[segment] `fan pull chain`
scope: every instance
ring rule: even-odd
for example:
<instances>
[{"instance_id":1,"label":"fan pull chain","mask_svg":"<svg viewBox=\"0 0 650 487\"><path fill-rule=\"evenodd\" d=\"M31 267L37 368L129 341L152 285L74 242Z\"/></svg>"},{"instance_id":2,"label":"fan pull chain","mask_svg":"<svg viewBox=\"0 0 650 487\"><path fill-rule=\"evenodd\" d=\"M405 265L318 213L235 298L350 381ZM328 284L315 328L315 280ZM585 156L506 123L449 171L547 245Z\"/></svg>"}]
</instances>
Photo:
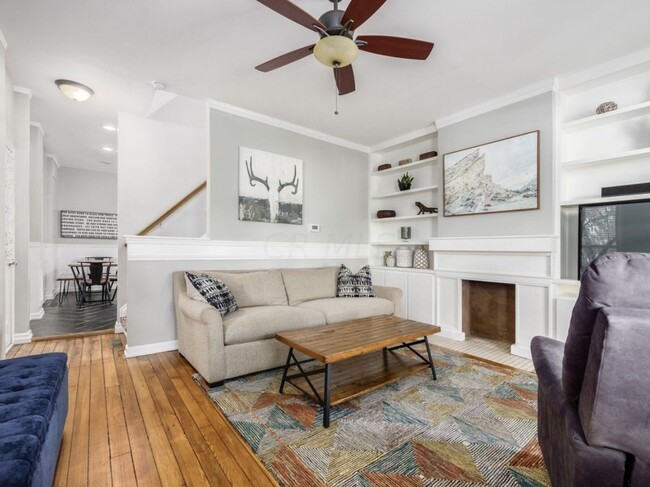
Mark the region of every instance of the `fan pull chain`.
<instances>
[{"instance_id":1,"label":"fan pull chain","mask_svg":"<svg viewBox=\"0 0 650 487\"><path fill-rule=\"evenodd\" d=\"M335 87L335 109L334 114L337 115L339 114L338 107L339 90L338 88L340 80L340 68L336 67L335 68L335 82L336 80Z\"/></svg>"}]
</instances>

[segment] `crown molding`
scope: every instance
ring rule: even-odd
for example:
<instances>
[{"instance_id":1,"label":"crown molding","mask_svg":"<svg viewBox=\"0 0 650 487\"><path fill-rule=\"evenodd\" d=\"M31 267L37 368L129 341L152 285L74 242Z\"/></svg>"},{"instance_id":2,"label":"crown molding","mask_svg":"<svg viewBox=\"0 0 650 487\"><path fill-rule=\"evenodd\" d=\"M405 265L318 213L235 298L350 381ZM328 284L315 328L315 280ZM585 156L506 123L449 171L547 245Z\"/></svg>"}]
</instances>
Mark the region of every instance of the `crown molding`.
<instances>
[{"instance_id":1,"label":"crown molding","mask_svg":"<svg viewBox=\"0 0 650 487\"><path fill-rule=\"evenodd\" d=\"M591 81L611 75L617 72L632 68L639 65L650 62L650 48L641 50L590 68L575 72L562 75L559 78L560 88L564 90L570 89L587 82Z\"/></svg>"},{"instance_id":2,"label":"crown molding","mask_svg":"<svg viewBox=\"0 0 650 487\"><path fill-rule=\"evenodd\" d=\"M435 123L433 124L393 138L389 140L370 147L370 152L382 152L392 148L396 148L403 144L412 142L416 139L423 138L437 133L437 127Z\"/></svg>"},{"instance_id":3,"label":"crown molding","mask_svg":"<svg viewBox=\"0 0 650 487\"><path fill-rule=\"evenodd\" d=\"M213 109L272 126L336 145L364 153L370 153L370 148L366 146L298 125L256 112L211 99L208 102L208 106Z\"/></svg>"},{"instance_id":4,"label":"crown molding","mask_svg":"<svg viewBox=\"0 0 650 487\"><path fill-rule=\"evenodd\" d=\"M514 91L504 96L498 97L470 108L463 110L449 116L436 120L436 125L439 129L505 107L534 97L548 92L557 90L557 78L549 78Z\"/></svg>"},{"instance_id":5,"label":"crown molding","mask_svg":"<svg viewBox=\"0 0 650 487\"><path fill-rule=\"evenodd\" d=\"M59 170L61 166L59 162L58 161L57 157L53 154L46 154L46 157L52 160L52 161Z\"/></svg>"},{"instance_id":6,"label":"crown molding","mask_svg":"<svg viewBox=\"0 0 650 487\"><path fill-rule=\"evenodd\" d=\"M38 129L43 137L45 136L45 132L40 122L30 122L30 126Z\"/></svg>"},{"instance_id":7,"label":"crown molding","mask_svg":"<svg viewBox=\"0 0 650 487\"><path fill-rule=\"evenodd\" d=\"M6 52L8 46L7 42L1 30L0 31L0 43Z\"/></svg>"},{"instance_id":8,"label":"crown molding","mask_svg":"<svg viewBox=\"0 0 650 487\"><path fill-rule=\"evenodd\" d=\"M32 97L32 93L30 89L23 87L18 86L14 86L13 89L14 93L22 94L28 96L29 99L33 98Z\"/></svg>"}]
</instances>

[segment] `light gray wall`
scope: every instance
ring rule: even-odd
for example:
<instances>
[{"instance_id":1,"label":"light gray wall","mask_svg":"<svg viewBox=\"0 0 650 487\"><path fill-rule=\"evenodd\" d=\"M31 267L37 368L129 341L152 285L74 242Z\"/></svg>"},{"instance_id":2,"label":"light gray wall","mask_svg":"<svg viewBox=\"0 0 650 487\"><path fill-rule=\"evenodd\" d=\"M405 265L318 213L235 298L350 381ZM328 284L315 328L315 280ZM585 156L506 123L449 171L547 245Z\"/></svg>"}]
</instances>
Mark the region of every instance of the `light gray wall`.
<instances>
[{"instance_id":1,"label":"light gray wall","mask_svg":"<svg viewBox=\"0 0 650 487\"><path fill-rule=\"evenodd\" d=\"M540 130L540 209L536 210L451 217L444 217L442 210L438 219L438 236L446 237L525 235L552 235L554 231L554 214L552 198L553 172L553 96L551 92L439 129L438 135L440 155L528 132ZM443 192L439 190L439 207L443 209ZM439 181L443 181L442 162L439 166Z\"/></svg>"},{"instance_id":2,"label":"light gray wall","mask_svg":"<svg viewBox=\"0 0 650 487\"><path fill-rule=\"evenodd\" d=\"M173 341L177 339L175 311L173 297L173 272L192 270L198 271L211 270L248 270L278 268L337 266L342 263L353 269L357 269L366 264L367 259L349 259L344 261L312 260L226 261L130 261L128 276L128 346L133 347Z\"/></svg>"},{"instance_id":3,"label":"light gray wall","mask_svg":"<svg viewBox=\"0 0 650 487\"><path fill-rule=\"evenodd\" d=\"M60 210L66 210L117 213L117 175L103 172L82 170L73 168L61 167L58 171L57 178L58 208L56 224L57 228L56 241L60 243L82 245L102 243L102 244L111 243L107 240L60 238Z\"/></svg>"},{"instance_id":4,"label":"light gray wall","mask_svg":"<svg viewBox=\"0 0 650 487\"><path fill-rule=\"evenodd\" d=\"M51 158L46 158L44 165L44 178L43 205L44 209L43 220L43 242L48 243L52 243L56 242L60 235L59 228L58 187L57 183L58 179L58 169L54 162Z\"/></svg>"},{"instance_id":5,"label":"light gray wall","mask_svg":"<svg viewBox=\"0 0 650 487\"><path fill-rule=\"evenodd\" d=\"M43 242L43 205L44 189L43 185L44 171L43 135L40 129L35 126L31 126L30 133L31 140L30 157L30 242Z\"/></svg>"},{"instance_id":6,"label":"light gray wall","mask_svg":"<svg viewBox=\"0 0 650 487\"><path fill-rule=\"evenodd\" d=\"M122 307L127 301L128 290L126 249L123 244L123 235L136 235L195 188L206 180L208 171L207 116L204 104L199 112L196 108L196 101L180 97L157 114L161 119L149 119L123 113L119 113L118 126L118 233L120 237L118 244L119 262L118 307ZM181 122L174 123L176 111Z\"/></svg>"},{"instance_id":7,"label":"light gray wall","mask_svg":"<svg viewBox=\"0 0 650 487\"><path fill-rule=\"evenodd\" d=\"M368 155L349 149L292 132L216 110L211 110L210 121L210 237L215 240L292 241L344 243L367 243L368 217ZM303 160L303 225L276 224L238 221L238 166L240 146L267 151ZM308 227L310 223L321 224L321 233L308 233Z\"/></svg>"},{"instance_id":8,"label":"light gray wall","mask_svg":"<svg viewBox=\"0 0 650 487\"><path fill-rule=\"evenodd\" d=\"M30 310L29 262L30 205L30 97L26 94L14 92L14 112L15 166L15 191L16 227L15 231L16 257L17 262L15 284L15 333L25 333L29 331Z\"/></svg>"}]
</instances>

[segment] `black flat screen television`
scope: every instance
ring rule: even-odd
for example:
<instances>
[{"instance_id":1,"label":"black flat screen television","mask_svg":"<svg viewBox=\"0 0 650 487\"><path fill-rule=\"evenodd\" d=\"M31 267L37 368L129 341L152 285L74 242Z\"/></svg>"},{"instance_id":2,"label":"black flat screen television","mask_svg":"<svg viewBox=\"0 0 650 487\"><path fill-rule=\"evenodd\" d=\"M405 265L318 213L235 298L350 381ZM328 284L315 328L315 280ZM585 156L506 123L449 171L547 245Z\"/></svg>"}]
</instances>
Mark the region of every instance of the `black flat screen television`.
<instances>
[{"instance_id":1,"label":"black flat screen television","mask_svg":"<svg viewBox=\"0 0 650 487\"><path fill-rule=\"evenodd\" d=\"M650 252L650 199L630 201L615 203L603 203L584 205L579 205L579 251L578 265L579 279L592 260L606 253L619 252Z\"/></svg>"}]
</instances>

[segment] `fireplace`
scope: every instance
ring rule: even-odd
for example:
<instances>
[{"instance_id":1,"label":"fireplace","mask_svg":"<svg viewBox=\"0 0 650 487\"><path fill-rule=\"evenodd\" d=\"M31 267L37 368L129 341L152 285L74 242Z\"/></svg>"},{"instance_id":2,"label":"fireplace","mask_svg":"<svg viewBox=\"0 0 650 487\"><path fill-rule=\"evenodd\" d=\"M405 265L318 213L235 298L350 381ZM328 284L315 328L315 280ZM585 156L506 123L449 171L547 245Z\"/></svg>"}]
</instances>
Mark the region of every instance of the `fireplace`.
<instances>
[{"instance_id":1,"label":"fireplace","mask_svg":"<svg viewBox=\"0 0 650 487\"><path fill-rule=\"evenodd\" d=\"M429 240L429 247L433 254L435 309L436 324L441 327L440 337L464 341L467 333L483 334L482 329L468 331L468 326L474 325L473 320L467 321L467 316L492 316L492 309L471 311L465 308L464 302L472 302L464 298L464 294L482 294L475 282L511 285L509 294L514 296L514 342L510 347L510 353L531 359L530 344L533 337L538 335L556 337L552 311L552 277L558 261L559 238L555 236L505 236L501 237L438 237ZM506 338L513 343L511 330ZM465 285L466 280L472 283ZM491 297L487 303L493 302Z\"/></svg>"},{"instance_id":2,"label":"fireplace","mask_svg":"<svg viewBox=\"0 0 650 487\"><path fill-rule=\"evenodd\" d=\"M514 284L504 283L462 280L462 330L466 335L475 336L501 341L511 345L515 343L516 301Z\"/></svg>"}]
</instances>

